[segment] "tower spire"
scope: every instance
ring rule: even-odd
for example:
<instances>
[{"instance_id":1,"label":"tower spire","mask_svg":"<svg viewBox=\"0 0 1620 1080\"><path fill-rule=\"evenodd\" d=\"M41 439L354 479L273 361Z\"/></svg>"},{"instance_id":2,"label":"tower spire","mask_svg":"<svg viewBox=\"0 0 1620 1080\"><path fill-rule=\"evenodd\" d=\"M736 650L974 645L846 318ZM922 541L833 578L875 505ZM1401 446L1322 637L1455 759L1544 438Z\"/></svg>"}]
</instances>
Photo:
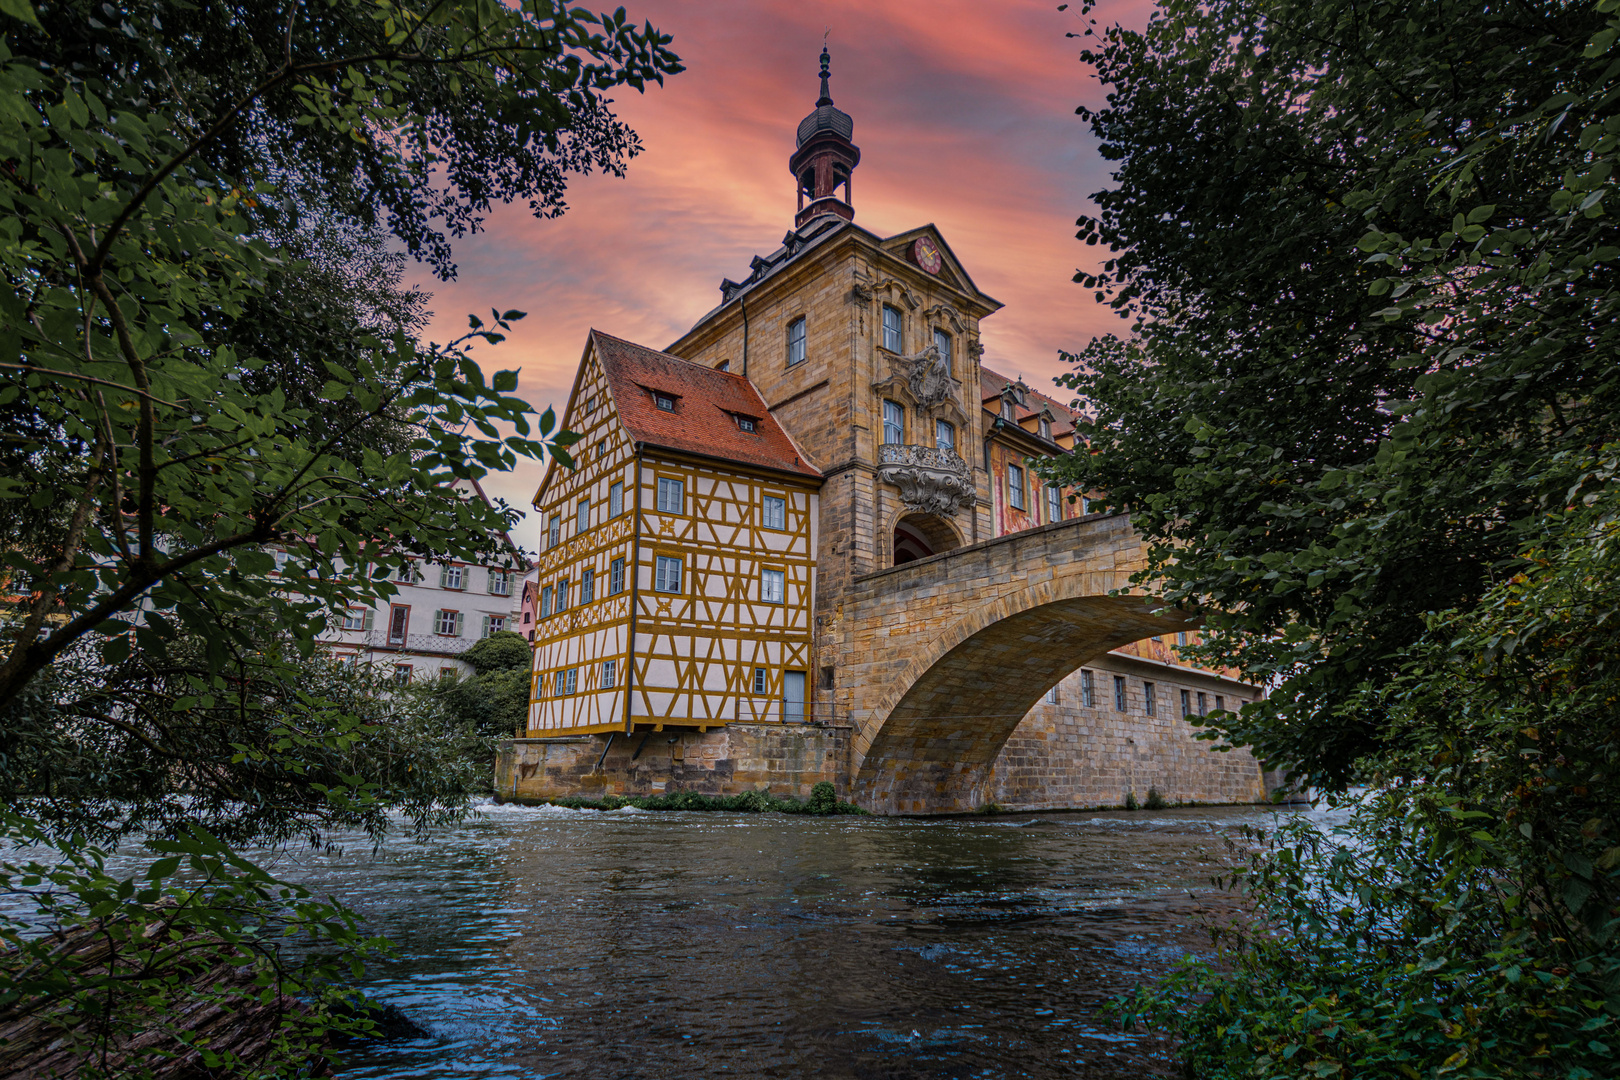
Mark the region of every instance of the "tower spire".
<instances>
[{"instance_id":1,"label":"tower spire","mask_svg":"<svg viewBox=\"0 0 1620 1080\"><path fill-rule=\"evenodd\" d=\"M851 199L851 173L860 160L860 150L852 144L853 122L851 117L834 106L830 90L830 54L825 37L820 57L820 95L812 112L798 124L796 149L788 161L798 189L798 208L794 228L802 227L813 218L829 213L850 221L854 215Z\"/></svg>"}]
</instances>

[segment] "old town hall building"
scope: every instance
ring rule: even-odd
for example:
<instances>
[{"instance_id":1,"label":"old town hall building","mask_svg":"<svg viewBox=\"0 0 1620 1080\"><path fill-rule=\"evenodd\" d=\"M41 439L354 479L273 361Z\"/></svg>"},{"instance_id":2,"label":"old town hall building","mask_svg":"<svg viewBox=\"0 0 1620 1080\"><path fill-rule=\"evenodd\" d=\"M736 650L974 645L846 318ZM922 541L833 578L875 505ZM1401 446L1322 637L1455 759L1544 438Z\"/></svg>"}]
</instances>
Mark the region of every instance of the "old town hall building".
<instances>
[{"instance_id":1,"label":"old town hall building","mask_svg":"<svg viewBox=\"0 0 1620 1080\"><path fill-rule=\"evenodd\" d=\"M943 235L931 224L884 237L855 224L850 183L860 159L851 117L833 105L823 51L820 99L799 125L789 166L797 188L798 211L776 250L754 258L745 277L720 283L720 304L662 350L591 331L562 421L583 438L573 448L576 468L552 464L533 501L540 518L533 701L522 741L547 742L509 776L513 794L530 777L541 794L590 775L612 790L663 790L680 773L636 768L652 731L679 763L747 756L719 733L775 724L838 727L844 706L842 600L855 582L877 571L1088 514L1082 495L1042 486L1029 462L1073 449L1075 417L1066 406L981 366L980 322L1003 306L980 290ZM1143 640L1098 659L1053 688L1006 746L1027 761L1030 741L1083 757L1086 735L1110 716L1184 725L1181 714L1237 705L1258 695L1257 689L1178 662L1173 640ZM1065 804L1120 800L1080 794L1044 793L1025 801ZM627 776L614 780L608 750L621 735ZM1017 788L1019 766L1010 759L1002 779ZM1233 799L1252 795L1246 780L1228 793Z\"/></svg>"}]
</instances>

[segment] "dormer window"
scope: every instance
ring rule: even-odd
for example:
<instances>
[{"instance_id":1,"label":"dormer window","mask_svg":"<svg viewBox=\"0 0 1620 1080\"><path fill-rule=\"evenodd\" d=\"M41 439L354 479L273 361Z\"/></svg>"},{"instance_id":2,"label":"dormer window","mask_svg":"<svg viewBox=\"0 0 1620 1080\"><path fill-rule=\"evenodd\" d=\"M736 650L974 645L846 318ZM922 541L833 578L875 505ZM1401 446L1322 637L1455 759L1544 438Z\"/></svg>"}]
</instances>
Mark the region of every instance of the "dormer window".
<instances>
[{"instance_id":1,"label":"dormer window","mask_svg":"<svg viewBox=\"0 0 1620 1080\"><path fill-rule=\"evenodd\" d=\"M1052 437L1052 427L1050 419L1043 416L1039 421L1038 427L1040 436L1046 440L1050 441Z\"/></svg>"},{"instance_id":2,"label":"dormer window","mask_svg":"<svg viewBox=\"0 0 1620 1080\"><path fill-rule=\"evenodd\" d=\"M674 396L660 392L654 391L653 396L656 407L661 410L671 412L675 411L676 405L676 400Z\"/></svg>"},{"instance_id":3,"label":"dormer window","mask_svg":"<svg viewBox=\"0 0 1620 1080\"><path fill-rule=\"evenodd\" d=\"M1003 397L1001 404L1000 414L1002 419L1010 421L1014 419L1014 405L1010 397Z\"/></svg>"},{"instance_id":4,"label":"dormer window","mask_svg":"<svg viewBox=\"0 0 1620 1080\"><path fill-rule=\"evenodd\" d=\"M729 372L729 367L730 361L728 359L723 361L714 369L723 373Z\"/></svg>"},{"instance_id":5,"label":"dormer window","mask_svg":"<svg viewBox=\"0 0 1620 1080\"><path fill-rule=\"evenodd\" d=\"M735 414L735 418L738 428L745 433L756 433L756 422L755 418L739 414Z\"/></svg>"}]
</instances>

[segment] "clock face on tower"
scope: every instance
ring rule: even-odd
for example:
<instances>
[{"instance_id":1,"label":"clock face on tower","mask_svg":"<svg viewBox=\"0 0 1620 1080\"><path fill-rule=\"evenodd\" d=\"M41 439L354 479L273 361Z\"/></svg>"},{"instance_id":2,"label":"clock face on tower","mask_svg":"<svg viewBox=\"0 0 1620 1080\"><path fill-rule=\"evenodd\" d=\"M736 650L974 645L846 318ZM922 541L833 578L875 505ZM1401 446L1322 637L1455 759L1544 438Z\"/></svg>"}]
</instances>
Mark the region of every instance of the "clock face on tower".
<instances>
[{"instance_id":1,"label":"clock face on tower","mask_svg":"<svg viewBox=\"0 0 1620 1080\"><path fill-rule=\"evenodd\" d=\"M916 240L912 246L912 254L916 263L931 274L937 274L942 266L942 256L935 242L929 237L924 236Z\"/></svg>"}]
</instances>

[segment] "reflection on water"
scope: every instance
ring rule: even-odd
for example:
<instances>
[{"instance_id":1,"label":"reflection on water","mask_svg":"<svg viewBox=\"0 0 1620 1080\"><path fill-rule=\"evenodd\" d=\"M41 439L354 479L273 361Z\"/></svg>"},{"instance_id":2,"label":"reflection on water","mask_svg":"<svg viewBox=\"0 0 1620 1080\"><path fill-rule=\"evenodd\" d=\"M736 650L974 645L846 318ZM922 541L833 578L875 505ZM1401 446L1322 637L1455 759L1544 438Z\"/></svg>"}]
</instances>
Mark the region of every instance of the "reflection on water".
<instances>
[{"instance_id":1,"label":"reflection on water","mask_svg":"<svg viewBox=\"0 0 1620 1080\"><path fill-rule=\"evenodd\" d=\"M283 856L276 870L341 898L400 946L396 958L373 965L365 989L407 1011L433 1038L350 1051L343 1078L534 1077L1140 1077L1170 1068L1161 1046L1108 1028L1095 1014L1096 1003L1137 984L1184 953L1208 947L1198 918L1231 902L1207 887L1226 855L1221 835L1239 824L1270 825L1270 809L1233 808L923 821L485 807L485 816L423 842L396 840L376 856Z\"/></svg>"}]
</instances>

